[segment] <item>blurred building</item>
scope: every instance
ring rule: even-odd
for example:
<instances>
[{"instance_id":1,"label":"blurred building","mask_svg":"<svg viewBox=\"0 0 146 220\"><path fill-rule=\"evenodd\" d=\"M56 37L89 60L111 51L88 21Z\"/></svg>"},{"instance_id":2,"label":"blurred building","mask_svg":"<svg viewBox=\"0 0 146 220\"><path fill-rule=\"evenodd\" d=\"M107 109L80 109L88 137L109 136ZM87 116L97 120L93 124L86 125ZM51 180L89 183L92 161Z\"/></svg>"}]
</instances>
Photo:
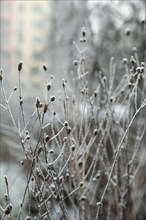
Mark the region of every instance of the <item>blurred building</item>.
<instances>
[{"instance_id":1,"label":"blurred building","mask_svg":"<svg viewBox=\"0 0 146 220\"><path fill-rule=\"evenodd\" d=\"M0 10L1 10L0 21L0 30L1 28L0 35L0 51L1 49L0 58L0 68L1 68L8 74L9 74L12 68L13 64L13 53L14 49L13 40L14 27L14 22L13 24L14 19L11 18L14 18L13 8L14 2L12 1L1 1L1 5Z\"/></svg>"},{"instance_id":2,"label":"blurred building","mask_svg":"<svg viewBox=\"0 0 146 220\"><path fill-rule=\"evenodd\" d=\"M41 73L42 69L42 65L45 61L46 48L49 23L48 25L49 7L49 1L19 1L13 0L15 1L2 1L1 4L1 67L4 71L15 79L15 75L17 74L17 63L21 60L24 62L23 69L24 74L23 74L26 81L29 79L33 84L37 83L39 81L39 77L38 77Z\"/></svg>"}]
</instances>

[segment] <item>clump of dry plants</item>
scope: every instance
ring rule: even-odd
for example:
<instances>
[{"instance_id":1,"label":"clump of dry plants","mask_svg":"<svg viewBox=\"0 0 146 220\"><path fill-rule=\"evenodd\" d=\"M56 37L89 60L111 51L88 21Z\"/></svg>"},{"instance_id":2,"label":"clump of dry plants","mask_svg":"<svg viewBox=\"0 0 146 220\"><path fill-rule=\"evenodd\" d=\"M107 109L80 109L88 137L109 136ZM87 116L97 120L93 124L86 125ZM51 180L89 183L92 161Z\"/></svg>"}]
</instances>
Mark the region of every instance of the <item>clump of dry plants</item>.
<instances>
[{"instance_id":1,"label":"clump of dry plants","mask_svg":"<svg viewBox=\"0 0 146 220\"><path fill-rule=\"evenodd\" d=\"M5 88L5 77L2 70L0 74L1 92L2 97L0 107L6 116L10 117L12 124L11 129L14 129L18 139L17 148L21 148L21 152L22 158L17 158L18 164L21 168L21 175L25 183L23 190L22 197L17 205L17 208L13 206L13 199L10 192L15 183L9 185L9 176L6 174L0 178L5 187L1 193L1 197L0 201L1 205L1 219L28 219L48 219L52 220L59 219L91 219L102 220L114 219L121 220L125 219L132 220L142 220L146 215L146 210L144 203L146 200L146 176L144 172L146 168L145 158L146 146L146 125L145 121L146 101L146 79L145 62L140 63L138 59L138 52L134 47L131 58L124 58L123 61L125 72L119 82L115 82L116 68L116 64L113 57L111 59L109 73L104 75L101 71L97 72L97 87L93 93L90 87L89 88L87 77L90 73L86 71L85 64L86 40L86 31L84 27L81 32L81 38L79 43L73 42L79 54L79 58L73 62L76 69L73 79L63 79L60 83L62 87L62 92L60 96L52 94L53 85L55 90L55 79L51 75L49 81L46 76L46 96L40 98L37 94L32 105L32 113L29 117L25 112L25 100L23 100L24 91L21 84L21 75L24 63L20 61L18 65L18 73L19 79L18 87L8 96L7 88ZM13 109L10 104L12 96L18 96L19 106L19 118L13 117ZM43 65L44 74L48 74L46 64ZM19 185L15 185L15 190L19 191ZM11 146L9 150L11 152Z\"/></svg>"}]
</instances>

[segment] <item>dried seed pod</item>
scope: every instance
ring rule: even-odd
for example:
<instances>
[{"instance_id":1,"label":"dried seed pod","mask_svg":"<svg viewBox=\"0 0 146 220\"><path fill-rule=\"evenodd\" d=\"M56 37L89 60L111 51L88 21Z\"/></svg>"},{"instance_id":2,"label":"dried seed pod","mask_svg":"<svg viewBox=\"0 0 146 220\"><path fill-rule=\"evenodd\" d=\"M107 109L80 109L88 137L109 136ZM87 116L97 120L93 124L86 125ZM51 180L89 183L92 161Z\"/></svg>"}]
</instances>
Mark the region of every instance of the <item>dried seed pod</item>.
<instances>
[{"instance_id":1,"label":"dried seed pod","mask_svg":"<svg viewBox=\"0 0 146 220\"><path fill-rule=\"evenodd\" d=\"M3 79L2 74L3 70L1 68L0 73L0 80L2 80Z\"/></svg>"},{"instance_id":2,"label":"dried seed pod","mask_svg":"<svg viewBox=\"0 0 146 220\"><path fill-rule=\"evenodd\" d=\"M80 42L84 43L85 42L88 40L85 38L80 38Z\"/></svg>"},{"instance_id":3,"label":"dried seed pod","mask_svg":"<svg viewBox=\"0 0 146 220\"><path fill-rule=\"evenodd\" d=\"M82 32L82 36L85 37L86 35L86 30L84 26L81 31Z\"/></svg>"},{"instance_id":4,"label":"dried seed pod","mask_svg":"<svg viewBox=\"0 0 146 220\"><path fill-rule=\"evenodd\" d=\"M4 177L6 185L8 186L8 177L5 175Z\"/></svg>"},{"instance_id":5,"label":"dried seed pod","mask_svg":"<svg viewBox=\"0 0 146 220\"><path fill-rule=\"evenodd\" d=\"M136 61L134 57L132 56L131 55L130 61L133 65L136 64Z\"/></svg>"},{"instance_id":6,"label":"dried seed pod","mask_svg":"<svg viewBox=\"0 0 146 220\"><path fill-rule=\"evenodd\" d=\"M47 87L48 92L50 90L52 86L51 83L49 83L48 82Z\"/></svg>"},{"instance_id":7,"label":"dried seed pod","mask_svg":"<svg viewBox=\"0 0 146 220\"><path fill-rule=\"evenodd\" d=\"M43 148L41 145L38 150L38 156L40 154Z\"/></svg>"},{"instance_id":8,"label":"dried seed pod","mask_svg":"<svg viewBox=\"0 0 146 220\"><path fill-rule=\"evenodd\" d=\"M67 130L67 134L69 135L70 134L72 129L70 128L72 127L68 127Z\"/></svg>"},{"instance_id":9,"label":"dried seed pod","mask_svg":"<svg viewBox=\"0 0 146 220\"><path fill-rule=\"evenodd\" d=\"M46 64L43 64L43 67L44 71L47 71L48 68Z\"/></svg>"},{"instance_id":10,"label":"dried seed pod","mask_svg":"<svg viewBox=\"0 0 146 220\"><path fill-rule=\"evenodd\" d=\"M80 160L78 163L78 166L81 168L83 164L84 163Z\"/></svg>"},{"instance_id":11,"label":"dried seed pod","mask_svg":"<svg viewBox=\"0 0 146 220\"><path fill-rule=\"evenodd\" d=\"M45 140L45 142L48 142L50 139L49 135L46 135Z\"/></svg>"},{"instance_id":12,"label":"dried seed pod","mask_svg":"<svg viewBox=\"0 0 146 220\"><path fill-rule=\"evenodd\" d=\"M137 73L140 73L141 72L141 68L139 67L137 67L136 70Z\"/></svg>"},{"instance_id":13,"label":"dried seed pod","mask_svg":"<svg viewBox=\"0 0 146 220\"><path fill-rule=\"evenodd\" d=\"M39 108L43 107L43 105L44 104L40 103Z\"/></svg>"},{"instance_id":14,"label":"dried seed pod","mask_svg":"<svg viewBox=\"0 0 146 220\"><path fill-rule=\"evenodd\" d=\"M67 128L69 124L66 120L64 123L65 128L66 126Z\"/></svg>"},{"instance_id":15,"label":"dried seed pod","mask_svg":"<svg viewBox=\"0 0 146 220\"><path fill-rule=\"evenodd\" d=\"M40 107L40 100L37 96L36 100L36 104L35 102L36 108L38 108Z\"/></svg>"},{"instance_id":16,"label":"dried seed pod","mask_svg":"<svg viewBox=\"0 0 146 220\"><path fill-rule=\"evenodd\" d=\"M72 145L71 148L72 151L76 150L75 149L75 145Z\"/></svg>"},{"instance_id":17,"label":"dried seed pod","mask_svg":"<svg viewBox=\"0 0 146 220\"><path fill-rule=\"evenodd\" d=\"M126 34L128 37L131 33L131 31L129 30L128 31L127 29Z\"/></svg>"},{"instance_id":18,"label":"dried seed pod","mask_svg":"<svg viewBox=\"0 0 146 220\"><path fill-rule=\"evenodd\" d=\"M65 87L65 79L62 79L62 85L64 89Z\"/></svg>"},{"instance_id":19,"label":"dried seed pod","mask_svg":"<svg viewBox=\"0 0 146 220\"><path fill-rule=\"evenodd\" d=\"M74 60L73 63L76 67L78 65L78 61L76 60Z\"/></svg>"},{"instance_id":20,"label":"dried seed pod","mask_svg":"<svg viewBox=\"0 0 146 220\"><path fill-rule=\"evenodd\" d=\"M137 48L135 47L133 47L132 50L133 52L137 52Z\"/></svg>"},{"instance_id":21,"label":"dried seed pod","mask_svg":"<svg viewBox=\"0 0 146 220\"><path fill-rule=\"evenodd\" d=\"M24 165L24 161L20 161L22 166Z\"/></svg>"},{"instance_id":22,"label":"dried seed pod","mask_svg":"<svg viewBox=\"0 0 146 220\"><path fill-rule=\"evenodd\" d=\"M66 173L66 179L68 179L70 175L68 174L70 173Z\"/></svg>"},{"instance_id":23,"label":"dried seed pod","mask_svg":"<svg viewBox=\"0 0 146 220\"><path fill-rule=\"evenodd\" d=\"M55 96L51 96L50 100L51 102L55 101Z\"/></svg>"},{"instance_id":24,"label":"dried seed pod","mask_svg":"<svg viewBox=\"0 0 146 220\"><path fill-rule=\"evenodd\" d=\"M19 61L18 66L18 71L20 72L22 70L23 62L21 61Z\"/></svg>"},{"instance_id":25,"label":"dried seed pod","mask_svg":"<svg viewBox=\"0 0 146 220\"><path fill-rule=\"evenodd\" d=\"M128 59L127 58L123 58L123 63L126 64L128 63Z\"/></svg>"},{"instance_id":26,"label":"dried seed pod","mask_svg":"<svg viewBox=\"0 0 146 220\"><path fill-rule=\"evenodd\" d=\"M94 97L97 97L97 91L94 91Z\"/></svg>"},{"instance_id":27,"label":"dried seed pod","mask_svg":"<svg viewBox=\"0 0 146 220\"><path fill-rule=\"evenodd\" d=\"M4 211L5 215L9 215L12 209L12 204L8 204L5 209Z\"/></svg>"},{"instance_id":28,"label":"dried seed pod","mask_svg":"<svg viewBox=\"0 0 146 220\"><path fill-rule=\"evenodd\" d=\"M54 152L54 150L52 149L48 152L51 154L55 153Z\"/></svg>"},{"instance_id":29,"label":"dried seed pod","mask_svg":"<svg viewBox=\"0 0 146 220\"><path fill-rule=\"evenodd\" d=\"M95 137L98 133L98 130L96 129L94 129L94 135Z\"/></svg>"},{"instance_id":30,"label":"dried seed pod","mask_svg":"<svg viewBox=\"0 0 146 220\"><path fill-rule=\"evenodd\" d=\"M24 104L23 103L23 99L21 97L20 101L20 105Z\"/></svg>"},{"instance_id":31,"label":"dried seed pod","mask_svg":"<svg viewBox=\"0 0 146 220\"><path fill-rule=\"evenodd\" d=\"M110 102L112 103L114 99L112 98L114 97L110 97Z\"/></svg>"},{"instance_id":32,"label":"dried seed pod","mask_svg":"<svg viewBox=\"0 0 146 220\"><path fill-rule=\"evenodd\" d=\"M24 219L26 220L30 220L33 219L29 216L28 216Z\"/></svg>"},{"instance_id":33,"label":"dried seed pod","mask_svg":"<svg viewBox=\"0 0 146 220\"><path fill-rule=\"evenodd\" d=\"M85 201L86 200L86 196L82 196L80 199L80 201Z\"/></svg>"},{"instance_id":34,"label":"dried seed pod","mask_svg":"<svg viewBox=\"0 0 146 220\"><path fill-rule=\"evenodd\" d=\"M30 136L28 134L26 137L27 140L30 140Z\"/></svg>"},{"instance_id":35,"label":"dried seed pod","mask_svg":"<svg viewBox=\"0 0 146 220\"><path fill-rule=\"evenodd\" d=\"M80 187L83 187L83 182L80 182Z\"/></svg>"},{"instance_id":36,"label":"dried seed pod","mask_svg":"<svg viewBox=\"0 0 146 220\"><path fill-rule=\"evenodd\" d=\"M8 194L6 192L4 195L6 201L8 201Z\"/></svg>"},{"instance_id":37,"label":"dried seed pod","mask_svg":"<svg viewBox=\"0 0 146 220\"><path fill-rule=\"evenodd\" d=\"M60 176L59 179L59 184L62 184L63 182L63 176Z\"/></svg>"},{"instance_id":38,"label":"dried seed pod","mask_svg":"<svg viewBox=\"0 0 146 220\"><path fill-rule=\"evenodd\" d=\"M67 141L67 137L64 137L63 140L63 142L66 142Z\"/></svg>"},{"instance_id":39,"label":"dried seed pod","mask_svg":"<svg viewBox=\"0 0 146 220\"><path fill-rule=\"evenodd\" d=\"M142 67L140 69L140 73L144 73L145 69L146 68Z\"/></svg>"},{"instance_id":40,"label":"dried seed pod","mask_svg":"<svg viewBox=\"0 0 146 220\"><path fill-rule=\"evenodd\" d=\"M45 104L44 107L44 111L43 109L44 114L47 112L48 108L48 104Z\"/></svg>"}]
</instances>

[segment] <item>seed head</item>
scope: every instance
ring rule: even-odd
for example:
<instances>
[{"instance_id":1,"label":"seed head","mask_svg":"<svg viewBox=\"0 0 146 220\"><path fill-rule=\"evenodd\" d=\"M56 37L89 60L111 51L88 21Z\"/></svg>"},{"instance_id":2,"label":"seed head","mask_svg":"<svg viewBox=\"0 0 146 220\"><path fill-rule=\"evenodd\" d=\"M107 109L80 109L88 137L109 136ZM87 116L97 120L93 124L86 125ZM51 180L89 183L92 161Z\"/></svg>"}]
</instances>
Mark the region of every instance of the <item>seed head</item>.
<instances>
[{"instance_id":1,"label":"seed head","mask_svg":"<svg viewBox=\"0 0 146 220\"><path fill-rule=\"evenodd\" d=\"M123 58L123 63L125 64L129 63L128 62L127 58Z\"/></svg>"},{"instance_id":2,"label":"seed head","mask_svg":"<svg viewBox=\"0 0 146 220\"><path fill-rule=\"evenodd\" d=\"M78 61L76 60L74 60L73 63L76 67L78 65Z\"/></svg>"},{"instance_id":3,"label":"seed head","mask_svg":"<svg viewBox=\"0 0 146 220\"><path fill-rule=\"evenodd\" d=\"M113 100L113 97L110 97L110 101L112 104Z\"/></svg>"},{"instance_id":4,"label":"seed head","mask_svg":"<svg viewBox=\"0 0 146 220\"><path fill-rule=\"evenodd\" d=\"M62 184L63 182L63 176L60 176L59 179L59 183Z\"/></svg>"},{"instance_id":5,"label":"seed head","mask_svg":"<svg viewBox=\"0 0 146 220\"><path fill-rule=\"evenodd\" d=\"M82 189L83 185L83 182L80 182L80 186Z\"/></svg>"},{"instance_id":6,"label":"seed head","mask_svg":"<svg viewBox=\"0 0 146 220\"><path fill-rule=\"evenodd\" d=\"M82 196L80 199L80 201L85 201L86 200L86 196Z\"/></svg>"},{"instance_id":7,"label":"seed head","mask_svg":"<svg viewBox=\"0 0 146 220\"><path fill-rule=\"evenodd\" d=\"M51 96L50 100L51 102L55 101L55 96Z\"/></svg>"},{"instance_id":8,"label":"seed head","mask_svg":"<svg viewBox=\"0 0 146 220\"><path fill-rule=\"evenodd\" d=\"M30 220L33 219L29 216L28 216L24 219L26 220Z\"/></svg>"},{"instance_id":9,"label":"seed head","mask_svg":"<svg viewBox=\"0 0 146 220\"><path fill-rule=\"evenodd\" d=\"M8 204L5 209L4 211L5 215L9 215L12 209L12 204Z\"/></svg>"},{"instance_id":10,"label":"seed head","mask_svg":"<svg viewBox=\"0 0 146 220\"><path fill-rule=\"evenodd\" d=\"M94 97L97 97L97 91L94 91Z\"/></svg>"},{"instance_id":11,"label":"seed head","mask_svg":"<svg viewBox=\"0 0 146 220\"><path fill-rule=\"evenodd\" d=\"M54 150L52 149L48 152L51 154L55 153L54 152Z\"/></svg>"},{"instance_id":12,"label":"seed head","mask_svg":"<svg viewBox=\"0 0 146 220\"><path fill-rule=\"evenodd\" d=\"M65 87L65 79L62 79L62 85L64 89Z\"/></svg>"},{"instance_id":13,"label":"seed head","mask_svg":"<svg viewBox=\"0 0 146 220\"><path fill-rule=\"evenodd\" d=\"M82 161L79 161L78 164L79 167L82 167L83 163Z\"/></svg>"},{"instance_id":14,"label":"seed head","mask_svg":"<svg viewBox=\"0 0 146 220\"><path fill-rule=\"evenodd\" d=\"M66 179L68 179L70 175L68 174L70 173L66 173Z\"/></svg>"},{"instance_id":15,"label":"seed head","mask_svg":"<svg viewBox=\"0 0 146 220\"><path fill-rule=\"evenodd\" d=\"M64 124L65 127L68 127L69 124L68 121L65 121Z\"/></svg>"},{"instance_id":16,"label":"seed head","mask_svg":"<svg viewBox=\"0 0 146 220\"><path fill-rule=\"evenodd\" d=\"M18 66L18 71L20 72L22 70L23 62L21 61L19 61Z\"/></svg>"},{"instance_id":17,"label":"seed head","mask_svg":"<svg viewBox=\"0 0 146 220\"><path fill-rule=\"evenodd\" d=\"M38 108L40 107L40 100L37 96L36 100L36 104L35 102L36 108Z\"/></svg>"},{"instance_id":18,"label":"seed head","mask_svg":"<svg viewBox=\"0 0 146 220\"><path fill-rule=\"evenodd\" d=\"M44 71L47 71L48 68L46 64L43 64L43 67Z\"/></svg>"},{"instance_id":19,"label":"seed head","mask_svg":"<svg viewBox=\"0 0 146 220\"><path fill-rule=\"evenodd\" d=\"M3 78L2 75L2 68L1 70L0 77L0 82Z\"/></svg>"},{"instance_id":20,"label":"seed head","mask_svg":"<svg viewBox=\"0 0 146 220\"><path fill-rule=\"evenodd\" d=\"M49 135L46 135L45 140L45 142L48 142L50 138Z\"/></svg>"},{"instance_id":21,"label":"seed head","mask_svg":"<svg viewBox=\"0 0 146 220\"><path fill-rule=\"evenodd\" d=\"M140 73L141 72L141 68L139 67L137 67L136 70L137 73Z\"/></svg>"},{"instance_id":22,"label":"seed head","mask_svg":"<svg viewBox=\"0 0 146 220\"><path fill-rule=\"evenodd\" d=\"M130 62L133 64L137 63L136 62L135 58L132 56L131 55Z\"/></svg>"},{"instance_id":23,"label":"seed head","mask_svg":"<svg viewBox=\"0 0 146 220\"><path fill-rule=\"evenodd\" d=\"M96 129L94 129L94 135L95 137L98 133L98 130Z\"/></svg>"},{"instance_id":24,"label":"seed head","mask_svg":"<svg viewBox=\"0 0 146 220\"><path fill-rule=\"evenodd\" d=\"M146 68L142 67L140 69L140 73L144 73L145 69Z\"/></svg>"},{"instance_id":25,"label":"seed head","mask_svg":"<svg viewBox=\"0 0 146 220\"><path fill-rule=\"evenodd\" d=\"M137 52L137 48L135 47L133 47L132 50L133 52Z\"/></svg>"},{"instance_id":26,"label":"seed head","mask_svg":"<svg viewBox=\"0 0 146 220\"><path fill-rule=\"evenodd\" d=\"M67 134L69 135L70 134L72 129L70 128L72 127L68 127L67 130Z\"/></svg>"},{"instance_id":27,"label":"seed head","mask_svg":"<svg viewBox=\"0 0 146 220\"><path fill-rule=\"evenodd\" d=\"M48 83L47 86L47 87L48 92L51 88L51 83Z\"/></svg>"},{"instance_id":28,"label":"seed head","mask_svg":"<svg viewBox=\"0 0 146 220\"><path fill-rule=\"evenodd\" d=\"M75 145L72 145L71 148L73 152L75 149Z\"/></svg>"},{"instance_id":29,"label":"seed head","mask_svg":"<svg viewBox=\"0 0 146 220\"><path fill-rule=\"evenodd\" d=\"M80 42L83 43L87 41L88 40L84 37L85 38L80 38Z\"/></svg>"},{"instance_id":30,"label":"seed head","mask_svg":"<svg viewBox=\"0 0 146 220\"><path fill-rule=\"evenodd\" d=\"M24 165L24 161L20 161L22 166Z\"/></svg>"},{"instance_id":31,"label":"seed head","mask_svg":"<svg viewBox=\"0 0 146 220\"><path fill-rule=\"evenodd\" d=\"M47 113L48 108L48 104L45 104L44 107L44 111L43 109L45 115L46 111Z\"/></svg>"},{"instance_id":32,"label":"seed head","mask_svg":"<svg viewBox=\"0 0 146 220\"><path fill-rule=\"evenodd\" d=\"M128 31L127 29L126 34L128 37L131 33L131 31L129 30Z\"/></svg>"},{"instance_id":33,"label":"seed head","mask_svg":"<svg viewBox=\"0 0 146 220\"><path fill-rule=\"evenodd\" d=\"M64 137L63 140L63 142L66 142L67 141L67 137Z\"/></svg>"},{"instance_id":34,"label":"seed head","mask_svg":"<svg viewBox=\"0 0 146 220\"><path fill-rule=\"evenodd\" d=\"M8 186L8 177L5 175L4 177L6 185Z\"/></svg>"},{"instance_id":35,"label":"seed head","mask_svg":"<svg viewBox=\"0 0 146 220\"><path fill-rule=\"evenodd\" d=\"M20 101L20 105L24 104L23 103L23 99L21 97Z\"/></svg>"},{"instance_id":36,"label":"seed head","mask_svg":"<svg viewBox=\"0 0 146 220\"><path fill-rule=\"evenodd\" d=\"M86 35L86 30L84 26L81 31L82 33L83 39Z\"/></svg>"},{"instance_id":37,"label":"seed head","mask_svg":"<svg viewBox=\"0 0 146 220\"><path fill-rule=\"evenodd\" d=\"M0 81L3 79L2 75L3 71L1 68L0 73Z\"/></svg>"},{"instance_id":38,"label":"seed head","mask_svg":"<svg viewBox=\"0 0 146 220\"><path fill-rule=\"evenodd\" d=\"M38 156L40 154L43 148L41 145L38 150Z\"/></svg>"},{"instance_id":39,"label":"seed head","mask_svg":"<svg viewBox=\"0 0 146 220\"><path fill-rule=\"evenodd\" d=\"M26 137L27 140L30 140L30 136L28 134Z\"/></svg>"}]
</instances>

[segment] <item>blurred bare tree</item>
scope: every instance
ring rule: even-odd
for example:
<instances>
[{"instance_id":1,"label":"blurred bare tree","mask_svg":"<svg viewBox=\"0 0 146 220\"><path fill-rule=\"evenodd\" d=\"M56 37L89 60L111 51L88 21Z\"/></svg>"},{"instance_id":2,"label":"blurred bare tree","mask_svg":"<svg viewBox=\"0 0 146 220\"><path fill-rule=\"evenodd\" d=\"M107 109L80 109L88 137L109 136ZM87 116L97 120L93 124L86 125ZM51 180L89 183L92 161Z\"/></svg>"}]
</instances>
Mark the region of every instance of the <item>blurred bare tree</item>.
<instances>
[{"instance_id":1,"label":"blurred bare tree","mask_svg":"<svg viewBox=\"0 0 146 220\"><path fill-rule=\"evenodd\" d=\"M92 90L95 86L93 82L97 72L101 70L108 75L110 58L115 56L115 62L117 62L117 81L123 69L122 58L126 57L130 59L132 48L136 46L139 56L140 62L144 61L144 50L146 49L145 38L146 33L145 30L145 26L144 15L145 1L109 1L105 2L99 1L93 4L92 1L86 1L72 1L68 2L62 1L61 2L57 1L52 2L51 28L48 45L48 54L49 72L55 75L59 82L65 75L64 73L69 76L71 70L75 70L73 66L73 59L78 59L78 55L72 41L78 42L80 31L84 25L87 29L87 40L86 63L86 68L89 73L89 84Z\"/></svg>"}]
</instances>

